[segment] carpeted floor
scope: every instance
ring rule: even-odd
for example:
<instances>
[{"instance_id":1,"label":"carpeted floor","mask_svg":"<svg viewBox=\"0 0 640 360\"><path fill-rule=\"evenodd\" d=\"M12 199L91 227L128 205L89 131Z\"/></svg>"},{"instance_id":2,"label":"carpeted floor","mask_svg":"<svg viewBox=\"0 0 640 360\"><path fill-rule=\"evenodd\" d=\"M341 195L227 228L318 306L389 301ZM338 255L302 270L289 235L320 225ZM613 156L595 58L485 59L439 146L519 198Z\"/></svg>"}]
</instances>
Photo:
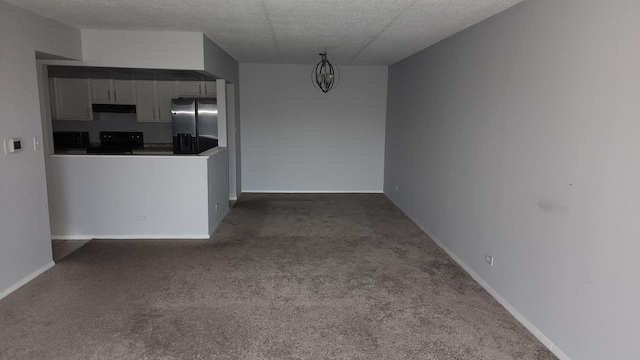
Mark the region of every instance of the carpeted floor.
<instances>
[{"instance_id":1,"label":"carpeted floor","mask_svg":"<svg viewBox=\"0 0 640 360\"><path fill-rule=\"evenodd\" d=\"M0 302L0 359L433 359L556 359L552 354L381 194L265 195L243 195L210 241L143 241L93 240L60 262L56 266Z\"/></svg>"}]
</instances>

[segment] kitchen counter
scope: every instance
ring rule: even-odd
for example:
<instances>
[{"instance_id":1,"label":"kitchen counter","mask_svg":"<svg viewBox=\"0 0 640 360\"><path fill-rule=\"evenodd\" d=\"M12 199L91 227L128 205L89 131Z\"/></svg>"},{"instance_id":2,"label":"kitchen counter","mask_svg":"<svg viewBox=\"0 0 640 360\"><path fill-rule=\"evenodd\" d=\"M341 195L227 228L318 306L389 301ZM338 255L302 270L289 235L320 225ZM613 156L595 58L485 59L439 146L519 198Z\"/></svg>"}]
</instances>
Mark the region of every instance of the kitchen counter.
<instances>
[{"instance_id":1,"label":"kitchen counter","mask_svg":"<svg viewBox=\"0 0 640 360\"><path fill-rule=\"evenodd\" d=\"M226 148L215 147L198 154L173 154L173 146L145 146L144 148L134 149L130 152L126 153L102 154L98 153L87 153L86 149L73 149L59 150L50 156L96 156L100 157L111 156L122 156L126 157L139 156L158 156L181 157L200 157L213 155Z\"/></svg>"},{"instance_id":2,"label":"kitchen counter","mask_svg":"<svg viewBox=\"0 0 640 360\"><path fill-rule=\"evenodd\" d=\"M144 147L146 148L133 149L132 152L133 155L174 155L173 151L173 147Z\"/></svg>"},{"instance_id":3,"label":"kitchen counter","mask_svg":"<svg viewBox=\"0 0 640 360\"><path fill-rule=\"evenodd\" d=\"M56 151L54 155L95 155L99 156L112 155L168 155L173 155L173 148L141 148L137 149L133 149L129 152L119 153L90 153L85 149L74 149L60 150Z\"/></svg>"},{"instance_id":4,"label":"kitchen counter","mask_svg":"<svg viewBox=\"0 0 640 360\"><path fill-rule=\"evenodd\" d=\"M53 154L46 159L48 163L47 175L52 189L49 200L52 237L60 239L90 239L94 238L119 239L209 239L211 234L228 210L229 190L229 172L228 149L217 147L196 155L143 155Z\"/></svg>"},{"instance_id":5,"label":"kitchen counter","mask_svg":"<svg viewBox=\"0 0 640 360\"><path fill-rule=\"evenodd\" d=\"M56 155L87 155L85 154L94 155L173 155L173 144L169 143L145 143L143 148L135 148L130 151L120 152L116 151L112 152L101 152L104 150L108 151L109 148L100 145L100 143L92 143L88 149L83 148L73 149L63 149L54 151ZM100 149L99 152L95 150Z\"/></svg>"}]
</instances>

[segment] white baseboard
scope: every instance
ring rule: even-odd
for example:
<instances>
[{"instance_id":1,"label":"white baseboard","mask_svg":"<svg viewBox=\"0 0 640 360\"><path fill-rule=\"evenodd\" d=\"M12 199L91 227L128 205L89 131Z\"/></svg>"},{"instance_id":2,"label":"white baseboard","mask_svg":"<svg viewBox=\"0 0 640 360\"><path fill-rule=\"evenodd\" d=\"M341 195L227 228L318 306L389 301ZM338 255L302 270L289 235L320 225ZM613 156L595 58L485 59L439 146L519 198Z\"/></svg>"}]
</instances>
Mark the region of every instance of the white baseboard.
<instances>
[{"instance_id":1,"label":"white baseboard","mask_svg":"<svg viewBox=\"0 0 640 360\"><path fill-rule=\"evenodd\" d=\"M532 323L487 283L465 263L459 258L439 240L432 234L428 231L423 229L426 234L458 264L477 282L493 297L512 315L524 326L544 345L561 360L572 360L563 352Z\"/></svg>"},{"instance_id":2,"label":"white baseboard","mask_svg":"<svg viewBox=\"0 0 640 360\"><path fill-rule=\"evenodd\" d=\"M50 262L33 272L16 283L8 288L1 292L0 293L0 300L4 298L29 282L55 265L54 261L50 261Z\"/></svg>"},{"instance_id":3,"label":"white baseboard","mask_svg":"<svg viewBox=\"0 0 640 360\"><path fill-rule=\"evenodd\" d=\"M405 213L397 203L388 196L386 197L399 209L443 250L495 299L517 320L535 336L538 340L561 360L571 360L569 356L562 351L531 322L514 307L495 290L483 279L458 257L436 237L427 229L411 216Z\"/></svg>"},{"instance_id":4,"label":"white baseboard","mask_svg":"<svg viewBox=\"0 0 640 360\"><path fill-rule=\"evenodd\" d=\"M90 236L78 235L51 235L52 240L90 240L94 238Z\"/></svg>"},{"instance_id":5,"label":"white baseboard","mask_svg":"<svg viewBox=\"0 0 640 360\"><path fill-rule=\"evenodd\" d=\"M224 214L220 217L216 223L210 231L209 236L209 238L211 238L213 234L217 229L222 222L226 217L231 209L227 208Z\"/></svg>"},{"instance_id":6,"label":"white baseboard","mask_svg":"<svg viewBox=\"0 0 640 360\"><path fill-rule=\"evenodd\" d=\"M382 194L383 192L382 190L378 190L374 191L364 190L336 191L332 190L324 191L300 190L301 191L294 190L296 191L288 190L243 190L242 193L255 193L278 194Z\"/></svg>"},{"instance_id":7,"label":"white baseboard","mask_svg":"<svg viewBox=\"0 0 640 360\"><path fill-rule=\"evenodd\" d=\"M119 240L127 239L140 240L155 240L190 239L209 239L209 235L167 235L165 234L161 235L157 234L149 235L142 235L138 234L136 235L53 235L50 237L54 240L86 240L99 239L106 240L110 239Z\"/></svg>"},{"instance_id":8,"label":"white baseboard","mask_svg":"<svg viewBox=\"0 0 640 360\"><path fill-rule=\"evenodd\" d=\"M125 240L129 239L136 240L167 240L178 239L182 240L197 239L210 239L213 233L228 214L230 210L227 208L224 214L220 218L208 235L196 234L183 234L179 235L155 234L117 235L104 234L100 235L51 235L52 240L87 240L98 239L107 240L111 239L116 240Z\"/></svg>"}]
</instances>

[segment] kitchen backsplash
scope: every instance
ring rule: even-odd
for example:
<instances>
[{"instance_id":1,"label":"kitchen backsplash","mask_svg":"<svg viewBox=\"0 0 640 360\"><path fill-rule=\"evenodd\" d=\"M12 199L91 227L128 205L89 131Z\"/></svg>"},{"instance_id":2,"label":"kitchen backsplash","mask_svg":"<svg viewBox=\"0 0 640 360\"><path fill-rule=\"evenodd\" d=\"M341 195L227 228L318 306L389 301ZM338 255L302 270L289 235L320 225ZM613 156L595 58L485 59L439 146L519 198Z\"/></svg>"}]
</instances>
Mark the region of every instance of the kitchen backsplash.
<instances>
[{"instance_id":1,"label":"kitchen backsplash","mask_svg":"<svg viewBox=\"0 0 640 360\"><path fill-rule=\"evenodd\" d=\"M172 122L160 123L156 122L152 123L140 122L136 121L136 114L100 113L93 113L93 121L74 121L56 120L52 121L53 131L88 131L91 143L100 143L99 136L100 131L111 131L144 132L144 143L154 143L165 144L172 143Z\"/></svg>"}]
</instances>

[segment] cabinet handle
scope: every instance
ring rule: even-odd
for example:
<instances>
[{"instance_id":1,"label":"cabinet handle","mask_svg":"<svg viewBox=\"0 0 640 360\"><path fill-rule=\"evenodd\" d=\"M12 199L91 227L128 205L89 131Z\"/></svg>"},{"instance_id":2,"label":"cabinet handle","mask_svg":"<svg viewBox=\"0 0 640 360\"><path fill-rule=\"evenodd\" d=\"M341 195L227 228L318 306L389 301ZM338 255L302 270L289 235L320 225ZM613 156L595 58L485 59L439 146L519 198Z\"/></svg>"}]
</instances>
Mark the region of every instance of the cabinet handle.
<instances>
[{"instance_id":1,"label":"cabinet handle","mask_svg":"<svg viewBox=\"0 0 640 360\"><path fill-rule=\"evenodd\" d=\"M159 110L158 108L158 113L159 119L162 119L161 114L160 108ZM155 108L154 111L155 113Z\"/></svg>"},{"instance_id":2,"label":"cabinet handle","mask_svg":"<svg viewBox=\"0 0 640 360\"><path fill-rule=\"evenodd\" d=\"M153 119L156 119L156 113L154 108L153 111Z\"/></svg>"},{"instance_id":3,"label":"cabinet handle","mask_svg":"<svg viewBox=\"0 0 640 360\"><path fill-rule=\"evenodd\" d=\"M112 92L108 91L108 100L111 101L111 93Z\"/></svg>"},{"instance_id":4,"label":"cabinet handle","mask_svg":"<svg viewBox=\"0 0 640 360\"><path fill-rule=\"evenodd\" d=\"M208 92L208 86L205 82L204 87L205 85L205 94L209 93Z\"/></svg>"}]
</instances>

